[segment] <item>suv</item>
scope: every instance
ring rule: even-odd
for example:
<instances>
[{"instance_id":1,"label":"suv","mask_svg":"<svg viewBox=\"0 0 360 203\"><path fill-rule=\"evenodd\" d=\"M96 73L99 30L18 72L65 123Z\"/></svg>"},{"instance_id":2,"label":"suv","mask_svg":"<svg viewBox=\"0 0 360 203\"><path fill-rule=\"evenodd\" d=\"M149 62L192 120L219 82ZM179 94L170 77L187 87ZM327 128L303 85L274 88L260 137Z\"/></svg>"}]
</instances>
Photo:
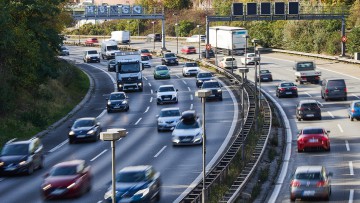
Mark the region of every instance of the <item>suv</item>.
<instances>
[{"instance_id":1,"label":"suv","mask_svg":"<svg viewBox=\"0 0 360 203\"><path fill-rule=\"evenodd\" d=\"M88 63L91 62L96 62L100 63L100 58L99 53L95 50L89 50L84 52L84 56L83 58L84 62Z\"/></svg>"},{"instance_id":2,"label":"suv","mask_svg":"<svg viewBox=\"0 0 360 203\"><path fill-rule=\"evenodd\" d=\"M311 119L315 118L319 120L323 119L322 118L321 113L321 109L318 102L315 100L303 100L299 102L299 103L296 107L296 118L300 121L303 119Z\"/></svg>"},{"instance_id":3,"label":"suv","mask_svg":"<svg viewBox=\"0 0 360 203\"><path fill-rule=\"evenodd\" d=\"M213 75L211 72L201 72L197 74L196 79L197 79L196 81L196 85L199 89L202 86L203 82L207 81L212 80L214 76Z\"/></svg>"},{"instance_id":4,"label":"suv","mask_svg":"<svg viewBox=\"0 0 360 203\"><path fill-rule=\"evenodd\" d=\"M222 90L221 88L222 86L218 81L214 80L211 80L203 82L201 89L207 89L211 91L211 95L206 98L207 99L217 99L221 101L223 100L222 95Z\"/></svg>"},{"instance_id":5,"label":"suv","mask_svg":"<svg viewBox=\"0 0 360 203\"><path fill-rule=\"evenodd\" d=\"M327 101L330 99L341 99L345 101L347 100L347 89L346 84L344 79L323 79L321 83L321 97Z\"/></svg>"},{"instance_id":6,"label":"suv","mask_svg":"<svg viewBox=\"0 0 360 203\"><path fill-rule=\"evenodd\" d=\"M182 74L184 77L189 76L195 76L199 73L200 69L198 64L195 62L185 62L184 66L183 64Z\"/></svg>"},{"instance_id":7,"label":"suv","mask_svg":"<svg viewBox=\"0 0 360 203\"><path fill-rule=\"evenodd\" d=\"M0 175L9 174L15 174L24 173L29 175L33 173L35 169L40 169L44 167L43 160L44 162L43 146L39 138L34 138L23 141L16 141L16 139L11 139L13 140L8 141L2 149L0 157Z\"/></svg>"},{"instance_id":8,"label":"suv","mask_svg":"<svg viewBox=\"0 0 360 203\"><path fill-rule=\"evenodd\" d=\"M157 94L157 104L170 103L178 103L178 92L177 94L178 89L175 89L173 85L161 85L156 92Z\"/></svg>"},{"instance_id":9,"label":"suv","mask_svg":"<svg viewBox=\"0 0 360 203\"><path fill-rule=\"evenodd\" d=\"M173 53L165 53L162 59L161 60L161 64L164 65L179 65L178 60L175 54Z\"/></svg>"}]
</instances>

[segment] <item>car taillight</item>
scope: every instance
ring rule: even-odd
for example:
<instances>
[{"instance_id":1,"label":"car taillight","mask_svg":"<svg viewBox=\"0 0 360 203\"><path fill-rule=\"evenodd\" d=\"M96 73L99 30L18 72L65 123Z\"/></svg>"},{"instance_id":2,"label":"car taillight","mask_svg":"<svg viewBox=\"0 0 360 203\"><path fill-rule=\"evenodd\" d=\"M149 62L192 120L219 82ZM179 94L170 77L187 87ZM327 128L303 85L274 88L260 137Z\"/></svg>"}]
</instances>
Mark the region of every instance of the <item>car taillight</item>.
<instances>
[{"instance_id":1,"label":"car taillight","mask_svg":"<svg viewBox=\"0 0 360 203\"><path fill-rule=\"evenodd\" d=\"M354 113L356 111L353 109L351 109L351 112Z\"/></svg>"},{"instance_id":2,"label":"car taillight","mask_svg":"<svg viewBox=\"0 0 360 203\"><path fill-rule=\"evenodd\" d=\"M300 181L294 180L292 180L290 184L292 188L293 187L300 187L301 184Z\"/></svg>"},{"instance_id":3,"label":"car taillight","mask_svg":"<svg viewBox=\"0 0 360 203\"><path fill-rule=\"evenodd\" d=\"M347 88L344 88L344 92L347 92Z\"/></svg>"},{"instance_id":4,"label":"car taillight","mask_svg":"<svg viewBox=\"0 0 360 203\"><path fill-rule=\"evenodd\" d=\"M280 91L284 91L286 89L284 88L279 88Z\"/></svg>"},{"instance_id":5,"label":"car taillight","mask_svg":"<svg viewBox=\"0 0 360 203\"><path fill-rule=\"evenodd\" d=\"M328 88L327 90L326 88L325 93L328 94L329 92Z\"/></svg>"},{"instance_id":6,"label":"car taillight","mask_svg":"<svg viewBox=\"0 0 360 203\"><path fill-rule=\"evenodd\" d=\"M298 108L299 111L303 111L305 109L303 108Z\"/></svg>"},{"instance_id":7,"label":"car taillight","mask_svg":"<svg viewBox=\"0 0 360 203\"><path fill-rule=\"evenodd\" d=\"M316 184L317 187L324 187L326 183L324 182L326 181L318 181Z\"/></svg>"},{"instance_id":8,"label":"car taillight","mask_svg":"<svg viewBox=\"0 0 360 203\"><path fill-rule=\"evenodd\" d=\"M297 87L293 87L290 89L294 90L297 90Z\"/></svg>"}]
</instances>

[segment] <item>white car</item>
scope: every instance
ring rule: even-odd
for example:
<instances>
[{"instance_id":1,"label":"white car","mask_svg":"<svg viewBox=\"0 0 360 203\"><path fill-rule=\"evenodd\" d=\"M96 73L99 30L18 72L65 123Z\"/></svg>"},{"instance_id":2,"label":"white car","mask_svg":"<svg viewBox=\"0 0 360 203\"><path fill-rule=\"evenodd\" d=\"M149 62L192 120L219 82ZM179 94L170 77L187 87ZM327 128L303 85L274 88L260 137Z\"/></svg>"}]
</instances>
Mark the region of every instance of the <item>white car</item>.
<instances>
[{"instance_id":1,"label":"white car","mask_svg":"<svg viewBox=\"0 0 360 203\"><path fill-rule=\"evenodd\" d=\"M180 108L175 107L173 108L165 108L161 109L160 113L157 117L157 130L159 131L166 130L170 130L174 128L180 119L181 117L181 113L179 109Z\"/></svg>"},{"instance_id":2,"label":"white car","mask_svg":"<svg viewBox=\"0 0 360 203\"><path fill-rule=\"evenodd\" d=\"M199 35L192 35L192 36L187 38L186 41L187 42L193 42L191 43L195 42L199 42ZM200 40L201 42L205 42L206 36L204 35L200 35Z\"/></svg>"},{"instance_id":3,"label":"white car","mask_svg":"<svg viewBox=\"0 0 360 203\"><path fill-rule=\"evenodd\" d=\"M201 144L203 140L202 138L203 134L203 130L199 119L194 110L189 110L184 112L183 111L181 119L177 124L174 129L172 133L172 141L173 145L190 145Z\"/></svg>"},{"instance_id":4,"label":"white car","mask_svg":"<svg viewBox=\"0 0 360 203\"><path fill-rule=\"evenodd\" d=\"M152 66L152 62L151 64L150 57L148 56L141 56L141 63L142 63L144 68L151 68Z\"/></svg>"},{"instance_id":5,"label":"white car","mask_svg":"<svg viewBox=\"0 0 360 203\"><path fill-rule=\"evenodd\" d=\"M218 62L219 67L224 68L237 68L237 62L235 58L231 57L223 57L219 62L219 64Z\"/></svg>"},{"instance_id":6,"label":"white car","mask_svg":"<svg viewBox=\"0 0 360 203\"><path fill-rule=\"evenodd\" d=\"M156 92L157 94L157 104L172 103L178 103L178 96L177 89L175 89L173 85L161 85Z\"/></svg>"},{"instance_id":7,"label":"white car","mask_svg":"<svg viewBox=\"0 0 360 203\"><path fill-rule=\"evenodd\" d=\"M241 60L241 64L243 64L244 66L245 62L245 57L246 59L246 64L249 65L251 64L254 65L256 61L256 59L259 57L257 56L253 53L247 53L246 56L242 57Z\"/></svg>"},{"instance_id":8,"label":"white car","mask_svg":"<svg viewBox=\"0 0 360 203\"><path fill-rule=\"evenodd\" d=\"M200 69L197 63L195 62L186 62L183 67L182 72L182 74L184 77L189 76L196 76L200 71Z\"/></svg>"}]
</instances>

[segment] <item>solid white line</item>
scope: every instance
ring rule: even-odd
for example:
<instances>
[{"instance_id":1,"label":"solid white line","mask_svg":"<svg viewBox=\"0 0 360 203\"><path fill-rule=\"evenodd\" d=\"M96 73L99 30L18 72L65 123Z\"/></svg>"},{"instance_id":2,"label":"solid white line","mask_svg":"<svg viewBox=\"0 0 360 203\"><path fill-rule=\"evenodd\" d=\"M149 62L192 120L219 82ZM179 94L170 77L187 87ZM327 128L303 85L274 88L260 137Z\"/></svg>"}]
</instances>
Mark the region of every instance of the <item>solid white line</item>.
<instances>
[{"instance_id":1,"label":"solid white line","mask_svg":"<svg viewBox=\"0 0 360 203\"><path fill-rule=\"evenodd\" d=\"M188 90L191 91L190 87L188 87Z\"/></svg>"},{"instance_id":2,"label":"solid white line","mask_svg":"<svg viewBox=\"0 0 360 203\"><path fill-rule=\"evenodd\" d=\"M309 93L305 92L305 94L306 94L310 97L312 97Z\"/></svg>"},{"instance_id":3,"label":"solid white line","mask_svg":"<svg viewBox=\"0 0 360 203\"><path fill-rule=\"evenodd\" d=\"M156 158L165 150L166 146L163 146L161 150L153 157Z\"/></svg>"},{"instance_id":4,"label":"solid white line","mask_svg":"<svg viewBox=\"0 0 360 203\"><path fill-rule=\"evenodd\" d=\"M350 151L350 147L348 142L349 141L345 140L345 143L347 151Z\"/></svg>"},{"instance_id":5,"label":"solid white line","mask_svg":"<svg viewBox=\"0 0 360 203\"><path fill-rule=\"evenodd\" d=\"M141 118L139 118L135 124L136 125L143 119Z\"/></svg>"},{"instance_id":6,"label":"solid white line","mask_svg":"<svg viewBox=\"0 0 360 203\"><path fill-rule=\"evenodd\" d=\"M149 84L150 87L151 85L151 83L147 83Z\"/></svg>"},{"instance_id":7,"label":"solid white line","mask_svg":"<svg viewBox=\"0 0 360 203\"><path fill-rule=\"evenodd\" d=\"M190 100L193 100L193 95L190 95Z\"/></svg>"},{"instance_id":8,"label":"solid white line","mask_svg":"<svg viewBox=\"0 0 360 203\"><path fill-rule=\"evenodd\" d=\"M49 150L50 154L51 153L55 151L67 143L68 143L68 139L67 139L61 143L53 148L54 149Z\"/></svg>"},{"instance_id":9,"label":"solid white line","mask_svg":"<svg viewBox=\"0 0 360 203\"><path fill-rule=\"evenodd\" d=\"M193 104L190 105L190 110L194 109L193 108Z\"/></svg>"},{"instance_id":10,"label":"solid white line","mask_svg":"<svg viewBox=\"0 0 360 203\"><path fill-rule=\"evenodd\" d=\"M181 81L185 84L187 84L187 82L183 80Z\"/></svg>"},{"instance_id":11,"label":"solid white line","mask_svg":"<svg viewBox=\"0 0 360 203\"><path fill-rule=\"evenodd\" d=\"M108 149L106 149L104 150L96 156L90 160L91 162L95 160L99 157L106 152L107 152Z\"/></svg>"},{"instance_id":12,"label":"solid white line","mask_svg":"<svg viewBox=\"0 0 360 203\"><path fill-rule=\"evenodd\" d=\"M143 78L146 80L148 80L147 77L144 76Z\"/></svg>"},{"instance_id":13,"label":"solid white line","mask_svg":"<svg viewBox=\"0 0 360 203\"><path fill-rule=\"evenodd\" d=\"M341 133L343 133L344 132L340 124L337 124L338 127Z\"/></svg>"},{"instance_id":14,"label":"solid white line","mask_svg":"<svg viewBox=\"0 0 360 203\"><path fill-rule=\"evenodd\" d=\"M334 118L333 114L331 112L327 111L328 114L333 118Z\"/></svg>"},{"instance_id":15,"label":"solid white line","mask_svg":"<svg viewBox=\"0 0 360 203\"><path fill-rule=\"evenodd\" d=\"M148 106L145 111L144 113L147 113L150 107Z\"/></svg>"},{"instance_id":16,"label":"solid white line","mask_svg":"<svg viewBox=\"0 0 360 203\"><path fill-rule=\"evenodd\" d=\"M355 97L359 99L360 99L360 97L354 94L351 95Z\"/></svg>"},{"instance_id":17,"label":"solid white line","mask_svg":"<svg viewBox=\"0 0 360 203\"><path fill-rule=\"evenodd\" d=\"M153 94L153 90L151 88L151 94Z\"/></svg>"},{"instance_id":18,"label":"solid white line","mask_svg":"<svg viewBox=\"0 0 360 203\"><path fill-rule=\"evenodd\" d=\"M353 166L353 165L352 161L349 161L350 175L354 175Z\"/></svg>"},{"instance_id":19,"label":"solid white line","mask_svg":"<svg viewBox=\"0 0 360 203\"><path fill-rule=\"evenodd\" d=\"M153 98L154 97L150 97L150 104L152 102Z\"/></svg>"},{"instance_id":20,"label":"solid white line","mask_svg":"<svg viewBox=\"0 0 360 203\"><path fill-rule=\"evenodd\" d=\"M354 193L354 189L352 189L350 190L349 199L349 203L353 203Z\"/></svg>"}]
</instances>

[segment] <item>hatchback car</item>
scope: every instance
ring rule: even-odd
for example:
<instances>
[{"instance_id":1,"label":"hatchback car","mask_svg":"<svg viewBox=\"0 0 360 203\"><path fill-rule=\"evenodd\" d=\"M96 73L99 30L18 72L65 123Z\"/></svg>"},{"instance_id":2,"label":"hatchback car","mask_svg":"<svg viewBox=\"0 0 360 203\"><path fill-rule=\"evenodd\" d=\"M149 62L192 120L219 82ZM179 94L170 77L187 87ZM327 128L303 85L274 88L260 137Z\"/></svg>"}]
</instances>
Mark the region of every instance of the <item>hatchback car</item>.
<instances>
[{"instance_id":1,"label":"hatchback car","mask_svg":"<svg viewBox=\"0 0 360 203\"><path fill-rule=\"evenodd\" d=\"M183 48L182 46L181 52L184 54L196 54L196 48L193 46L184 46Z\"/></svg>"},{"instance_id":2,"label":"hatchback car","mask_svg":"<svg viewBox=\"0 0 360 203\"><path fill-rule=\"evenodd\" d=\"M276 95L278 98L291 96L292 97L298 97L298 91L297 87L294 83L290 82L283 82L279 84L278 85L276 88Z\"/></svg>"},{"instance_id":3,"label":"hatchback car","mask_svg":"<svg viewBox=\"0 0 360 203\"><path fill-rule=\"evenodd\" d=\"M263 81L271 81L269 82L273 81L272 73L268 70L263 70L265 69L259 71L259 76L258 74L257 80L262 82Z\"/></svg>"},{"instance_id":4,"label":"hatchback car","mask_svg":"<svg viewBox=\"0 0 360 203\"><path fill-rule=\"evenodd\" d=\"M172 103L178 103L178 92L177 94L178 89L175 89L173 85L161 85L156 92L157 94L157 104Z\"/></svg>"},{"instance_id":5,"label":"hatchback car","mask_svg":"<svg viewBox=\"0 0 360 203\"><path fill-rule=\"evenodd\" d=\"M215 53L213 49L209 49L208 52L208 58L215 58ZM206 50L202 50L201 53L202 58L206 58Z\"/></svg>"},{"instance_id":6,"label":"hatchback car","mask_svg":"<svg viewBox=\"0 0 360 203\"><path fill-rule=\"evenodd\" d=\"M354 100L356 101L352 101L348 109L348 116L352 122L354 119L354 118L358 120L360 119L360 100Z\"/></svg>"},{"instance_id":7,"label":"hatchback car","mask_svg":"<svg viewBox=\"0 0 360 203\"><path fill-rule=\"evenodd\" d=\"M341 99L345 101L347 100L347 89L346 84L344 79L323 79L321 83L321 97L327 101L331 99Z\"/></svg>"},{"instance_id":8,"label":"hatchback car","mask_svg":"<svg viewBox=\"0 0 360 203\"><path fill-rule=\"evenodd\" d=\"M189 111L184 111L182 114L181 119L177 124L173 130L172 135L172 141L173 145L188 145L201 144L203 140L203 130L199 119L194 110L187 110Z\"/></svg>"},{"instance_id":9,"label":"hatchback car","mask_svg":"<svg viewBox=\"0 0 360 203\"><path fill-rule=\"evenodd\" d=\"M321 109L319 103L315 100L301 100L296 107L296 117L298 120L299 121L307 119L316 119L321 120L322 118L321 113Z\"/></svg>"},{"instance_id":10,"label":"hatchback car","mask_svg":"<svg viewBox=\"0 0 360 203\"><path fill-rule=\"evenodd\" d=\"M91 46L95 44L95 43L99 43L97 38L89 38L85 40L85 45L87 46Z\"/></svg>"},{"instance_id":11,"label":"hatchback car","mask_svg":"<svg viewBox=\"0 0 360 203\"><path fill-rule=\"evenodd\" d=\"M163 56L162 60L161 58L162 65L178 65L178 63L179 65L178 60L175 54L173 53L165 53Z\"/></svg>"},{"instance_id":12,"label":"hatchback car","mask_svg":"<svg viewBox=\"0 0 360 203\"><path fill-rule=\"evenodd\" d=\"M96 141L99 139L101 130L101 124L97 120L95 117L87 117L85 118L81 118L77 119L71 127L71 129L68 135L69 140L69 144L73 144L77 141L85 141L89 140L92 141Z\"/></svg>"},{"instance_id":13,"label":"hatchback car","mask_svg":"<svg viewBox=\"0 0 360 203\"><path fill-rule=\"evenodd\" d=\"M332 176L332 173L327 173L324 166L298 166L295 172L292 176L290 184L290 200L294 202L297 198L306 199L323 198L321 199L329 200L331 193L331 183L330 176Z\"/></svg>"},{"instance_id":14,"label":"hatchback car","mask_svg":"<svg viewBox=\"0 0 360 203\"><path fill-rule=\"evenodd\" d=\"M108 113L115 111L128 111L129 109L129 104L127 95L123 92L112 92L109 97L110 98L106 98L107 102L106 108Z\"/></svg>"},{"instance_id":15,"label":"hatchback car","mask_svg":"<svg viewBox=\"0 0 360 203\"><path fill-rule=\"evenodd\" d=\"M318 127L307 127L299 131L297 137L297 146L298 152L302 152L306 150L307 149L319 149L327 151L330 151L330 139L329 135L330 131L326 131L325 129Z\"/></svg>"},{"instance_id":16,"label":"hatchback car","mask_svg":"<svg viewBox=\"0 0 360 203\"><path fill-rule=\"evenodd\" d=\"M157 65L154 69L153 75L155 80L160 79L170 79L170 72L169 68L165 65Z\"/></svg>"},{"instance_id":17,"label":"hatchback car","mask_svg":"<svg viewBox=\"0 0 360 203\"><path fill-rule=\"evenodd\" d=\"M141 49L140 52L141 56L148 56L151 60L152 58L152 56L151 52L147 49Z\"/></svg>"},{"instance_id":18,"label":"hatchback car","mask_svg":"<svg viewBox=\"0 0 360 203\"><path fill-rule=\"evenodd\" d=\"M152 59L148 57L150 56L141 56L141 61L143 68L151 68L152 65L150 59Z\"/></svg>"},{"instance_id":19,"label":"hatchback car","mask_svg":"<svg viewBox=\"0 0 360 203\"><path fill-rule=\"evenodd\" d=\"M108 62L108 71L111 72L115 72L116 70L116 60L114 59L110 60Z\"/></svg>"},{"instance_id":20,"label":"hatchback car","mask_svg":"<svg viewBox=\"0 0 360 203\"><path fill-rule=\"evenodd\" d=\"M115 191L115 202L121 203L122 202L134 202L132 203L138 202L151 203L149 202L159 201L161 196L161 177L160 172L158 172L150 165L139 165L137 166L128 166L122 169L116 174ZM112 202L112 186L110 186L108 190L104 196L105 202L110 203Z\"/></svg>"},{"instance_id":21,"label":"hatchback car","mask_svg":"<svg viewBox=\"0 0 360 203\"><path fill-rule=\"evenodd\" d=\"M221 101L223 100L222 94L222 90L221 88L222 86L218 81L214 80L204 81L201 87L201 89L207 89L211 91L211 95L206 98L207 100L212 99L217 99Z\"/></svg>"},{"instance_id":22,"label":"hatchback car","mask_svg":"<svg viewBox=\"0 0 360 203\"><path fill-rule=\"evenodd\" d=\"M213 74L210 72L199 72L196 77L196 85L199 89L202 86L203 82L211 80L214 78Z\"/></svg>"},{"instance_id":23,"label":"hatchback car","mask_svg":"<svg viewBox=\"0 0 360 203\"><path fill-rule=\"evenodd\" d=\"M59 163L52 167L49 173L45 174L45 178L41 186L42 194L45 199L68 198L77 197L91 190L91 172L90 166L86 164L85 160L73 160Z\"/></svg>"},{"instance_id":24,"label":"hatchback car","mask_svg":"<svg viewBox=\"0 0 360 203\"><path fill-rule=\"evenodd\" d=\"M243 64L247 63L245 64L250 65L252 64L253 65L255 64L257 60L257 55L256 57L255 53L247 53L246 56L242 57L241 60L241 64L245 65Z\"/></svg>"},{"instance_id":25,"label":"hatchback car","mask_svg":"<svg viewBox=\"0 0 360 203\"><path fill-rule=\"evenodd\" d=\"M39 138L33 138L28 140L22 141L18 141L15 139L8 141L3 147L0 156L0 175L26 174L31 175L34 171L34 170L43 168L44 164L43 146Z\"/></svg>"},{"instance_id":26,"label":"hatchback car","mask_svg":"<svg viewBox=\"0 0 360 203\"><path fill-rule=\"evenodd\" d=\"M157 115L157 130L159 131L166 130L170 130L175 127L177 123L180 119L181 117L181 113L179 108L175 107L173 108L165 108L161 109L160 113L161 114Z\"/></svg>"},{"instance_id":27,"label":"hatchback car","mask_svg":"<svg viewBox=\"0 0 360 203\"><path fill-rule=\"evenodd\" d=\"M189 76L195 76L199 73L200 69L198 64L195 62L185 62L184 66L183 64L182 74L184 77Z\"/></svg>"},{"instance_id":28,"label":"hatchback car","mask_svg":"<svg viewBox=\"0 0 360 203\"><path fill-rule=\"evenodd\" d=\"M224 68L237 68L237 62L235 58L231 57L223 57L219 62L219 64L218 62L219 67Z\"/></svg>"}]
</instances>

